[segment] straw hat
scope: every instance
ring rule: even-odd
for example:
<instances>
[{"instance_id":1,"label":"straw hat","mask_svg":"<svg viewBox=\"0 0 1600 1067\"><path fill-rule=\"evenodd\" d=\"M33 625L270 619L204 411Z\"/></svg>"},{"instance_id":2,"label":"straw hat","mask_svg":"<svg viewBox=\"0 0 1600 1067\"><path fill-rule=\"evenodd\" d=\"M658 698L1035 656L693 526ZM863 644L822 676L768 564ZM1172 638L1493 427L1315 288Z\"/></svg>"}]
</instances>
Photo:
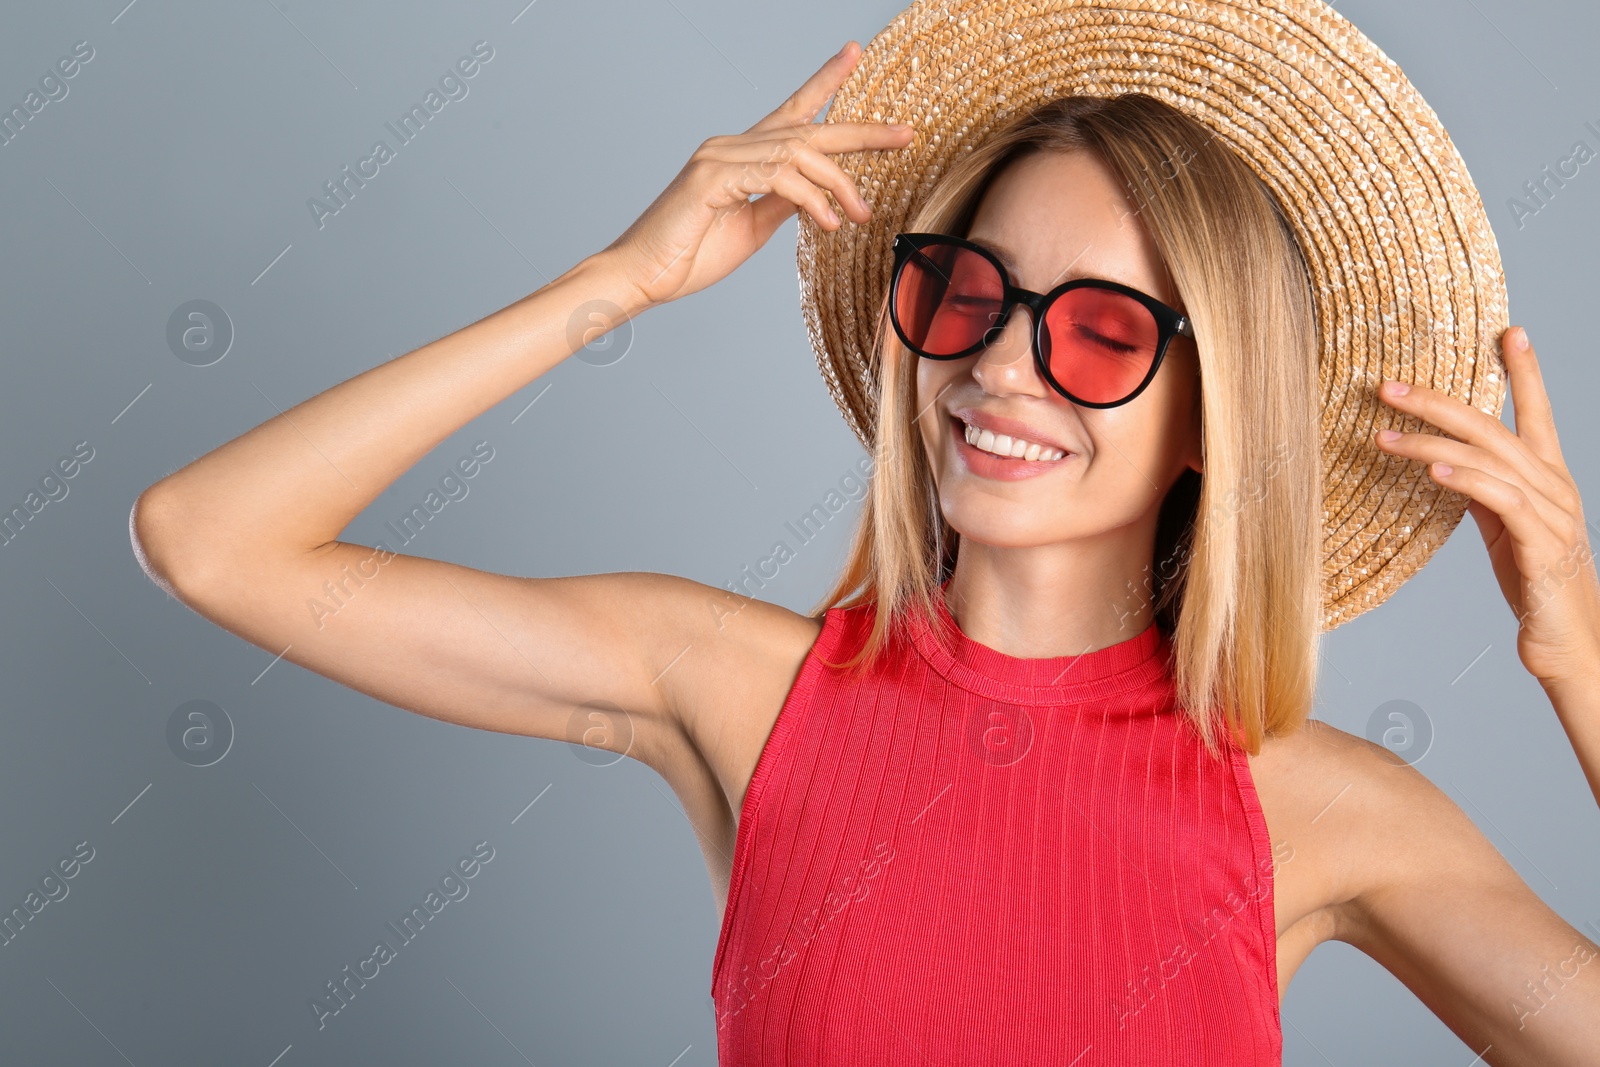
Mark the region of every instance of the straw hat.
<instances>
[{"instance_id":1,"label":"straw hat","mask_svg":"<svg viewBox=\"0 0 1600 1067\"><path fill-rule=\"evenodd\" d=\"M1319 0L916 0L875 37L833 98L827 121L911 121L915 136L904 150L843 153L834 158L856 181L874 213L868 223L824 231L804 212L799 217L798 259L803 313L823 377L851 428L871 451L876 421L877 369L868 358L893 267L892 243L947 165L999 125L1056 96L1145 92L1181 109L1237 151L1284 206L1313 278L1322 415L1325 631L1378 606L1431 557L1460 521L1469 498L1434 482L1422 464L1372 448L1370 434L1379 425L1438 433L1419 419L1401 415L1375 394L1383 377L1422 383L1499 417L1507 383L1498 345L1507 317L1504 277L1496 241L1466 167L1436 116L1394 62L1336 11Z\"/></svg>"}]
</instances>

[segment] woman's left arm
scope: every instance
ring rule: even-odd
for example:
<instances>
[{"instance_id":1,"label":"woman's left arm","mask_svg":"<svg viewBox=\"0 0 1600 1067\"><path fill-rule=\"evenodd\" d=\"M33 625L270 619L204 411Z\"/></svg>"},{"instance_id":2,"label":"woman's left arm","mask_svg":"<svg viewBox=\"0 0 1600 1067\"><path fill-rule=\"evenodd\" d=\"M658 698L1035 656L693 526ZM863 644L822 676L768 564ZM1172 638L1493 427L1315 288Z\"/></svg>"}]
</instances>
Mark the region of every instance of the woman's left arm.
<instances>
[{"instance_id":1,"label":"woman's left arm","mask_svg":"<svg viewBox=\"0 0 1600 1067\"><path fill-rule=\"evenodd\" d=\"M1349 773L1372 786L1350 810L1352 854L1360 856L1358 888L1340 909L1340 938L1363 950L1398 976L1489 1064L1592 1064L1600 1034L1600 948L1541 901L1461 810L1416 770L1369 744L1367 771ZM1379 393L1391 405L1449 434L1409 433L1376 444L1387 451L1428 463L1431 477L1466 495L1503 594L1519 621L1518 654L1550 698L1592 790L1600 803L1600 586L1578 492L1559 451L1550 403L1531 347L1519 327L1502 336L1516 416L1516 433L1486 413L1445 394L1418 385L1397 396L1385 385Z\"/></svg>"},{"instance_id":2,"label":"woman's left arm","mask_svg":"<svg viewBox=\"0 0 1600 1067\"><path fill-rule=\"evenodd\" d=\"M1428 463L1429 474L1444 486L1466 495L1502 593L1519 622L1518 653L1522 663L1542 685L1571 743L1592 793L1600 805L1600 585L1578 489L1561 455L1550 402L1533 349L1520 326L1501 335L1517 427L1514 432L1492 416L1442 392L1416 385L1397 395L1389 381L1379 390L1380 397L1397 409L1435 425L1450 437L1429 433L1401 433L1390 441L1376 435L1377 448Z\"/></svg>"}]
</instances>

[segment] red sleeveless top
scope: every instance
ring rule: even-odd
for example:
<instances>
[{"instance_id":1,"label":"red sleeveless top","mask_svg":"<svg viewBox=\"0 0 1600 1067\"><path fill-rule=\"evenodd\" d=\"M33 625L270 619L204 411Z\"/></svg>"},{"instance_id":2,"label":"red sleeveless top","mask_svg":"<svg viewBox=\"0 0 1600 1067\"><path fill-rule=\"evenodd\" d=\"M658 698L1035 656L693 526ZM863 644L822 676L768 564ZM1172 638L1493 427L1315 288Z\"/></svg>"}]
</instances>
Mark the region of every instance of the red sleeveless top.
<instances>
[{"instance_id":1,"label":"red sleeveless top","mask_svg":"<svg viewBox=\"0 0 1600 1067\"><path fill-rule=\"evenodd\" d=\"M940 602L943 638L918 619L863 681L821 663L845 659L865 639L875 605L830 609L759 757L738 820L730 886L711 976L722 1067L1051 1063L1068 1067L1280 1065L1282 1041L1277 985L1272 849L1245 753L1225 740L1224 759L1212 758L1175 705L1168 638L1154 625L1119 643L1078 656L1017 659L968 639Z\"/></svg>"}]
</instances>

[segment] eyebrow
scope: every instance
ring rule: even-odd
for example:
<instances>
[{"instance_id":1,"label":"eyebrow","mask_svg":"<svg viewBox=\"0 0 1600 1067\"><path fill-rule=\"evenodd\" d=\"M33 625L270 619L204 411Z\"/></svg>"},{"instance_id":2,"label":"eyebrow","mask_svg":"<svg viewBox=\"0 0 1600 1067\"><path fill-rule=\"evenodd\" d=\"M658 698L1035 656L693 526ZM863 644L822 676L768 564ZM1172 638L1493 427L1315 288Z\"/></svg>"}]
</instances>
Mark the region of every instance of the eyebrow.
<instances>
[{"instance_id":1,"label":"eyebrow","mask_svg":"<svg viewBox=\"0 0 1600 1067\"><path fill-rule=\"evenodd\" d=\"M990 240L980 240L969 235L968 239L994 253L1006 267L1014 278L1018 273L1016 258L1006 249Z\"/></svg>"}]
</instances>

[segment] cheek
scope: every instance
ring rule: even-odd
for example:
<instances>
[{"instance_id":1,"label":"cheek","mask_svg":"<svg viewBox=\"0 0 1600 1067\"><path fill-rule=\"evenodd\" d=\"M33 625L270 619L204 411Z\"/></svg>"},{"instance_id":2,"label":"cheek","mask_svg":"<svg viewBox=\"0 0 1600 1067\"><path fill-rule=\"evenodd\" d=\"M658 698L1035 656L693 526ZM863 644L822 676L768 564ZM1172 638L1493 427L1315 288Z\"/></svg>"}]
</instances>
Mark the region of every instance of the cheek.
<instances>
[{"instance_id":1,"label":"cheek","mask_svg":"<svg viewBox=\"0 0 1600 1067\"><path fill-rule=\"evenodd\" d=\"M1192 399L1186 394L1179 396L1166 389L1156 389L1153 384L1134 403L1122 407L1082 413L1086 429L1095 443L1096 465L1106 470L1132 474L1147 487L1157 471L1163 471L1188 449L1192 423L1187 411Z\"/></svg>"},{"instance_id":2,"label":"cheek","mask_svg":"<svg viewBox=\"0 0 1600 1067\"><path fill-rule=\"evenodd\" d=\"M942 383L936 380L938 376L936 372L937 362L919 358L915 374L917 410L920 411L926 408L930 399L936 395Z\"/></svg>"},{"instance_id":3,"label":"cheek","mask_svg":"<svg viewBox=\"0 0 1600 1067\"><path fill-rule=\"evenodd\" d=\"M914 413L917 418L917 428L931 455L938 448L944 420L943 407L940 403L941 396L947 395L953 376L953 364L923 359L918 361L916 376L916 405Z\"/></svg>"}]
</instances>

